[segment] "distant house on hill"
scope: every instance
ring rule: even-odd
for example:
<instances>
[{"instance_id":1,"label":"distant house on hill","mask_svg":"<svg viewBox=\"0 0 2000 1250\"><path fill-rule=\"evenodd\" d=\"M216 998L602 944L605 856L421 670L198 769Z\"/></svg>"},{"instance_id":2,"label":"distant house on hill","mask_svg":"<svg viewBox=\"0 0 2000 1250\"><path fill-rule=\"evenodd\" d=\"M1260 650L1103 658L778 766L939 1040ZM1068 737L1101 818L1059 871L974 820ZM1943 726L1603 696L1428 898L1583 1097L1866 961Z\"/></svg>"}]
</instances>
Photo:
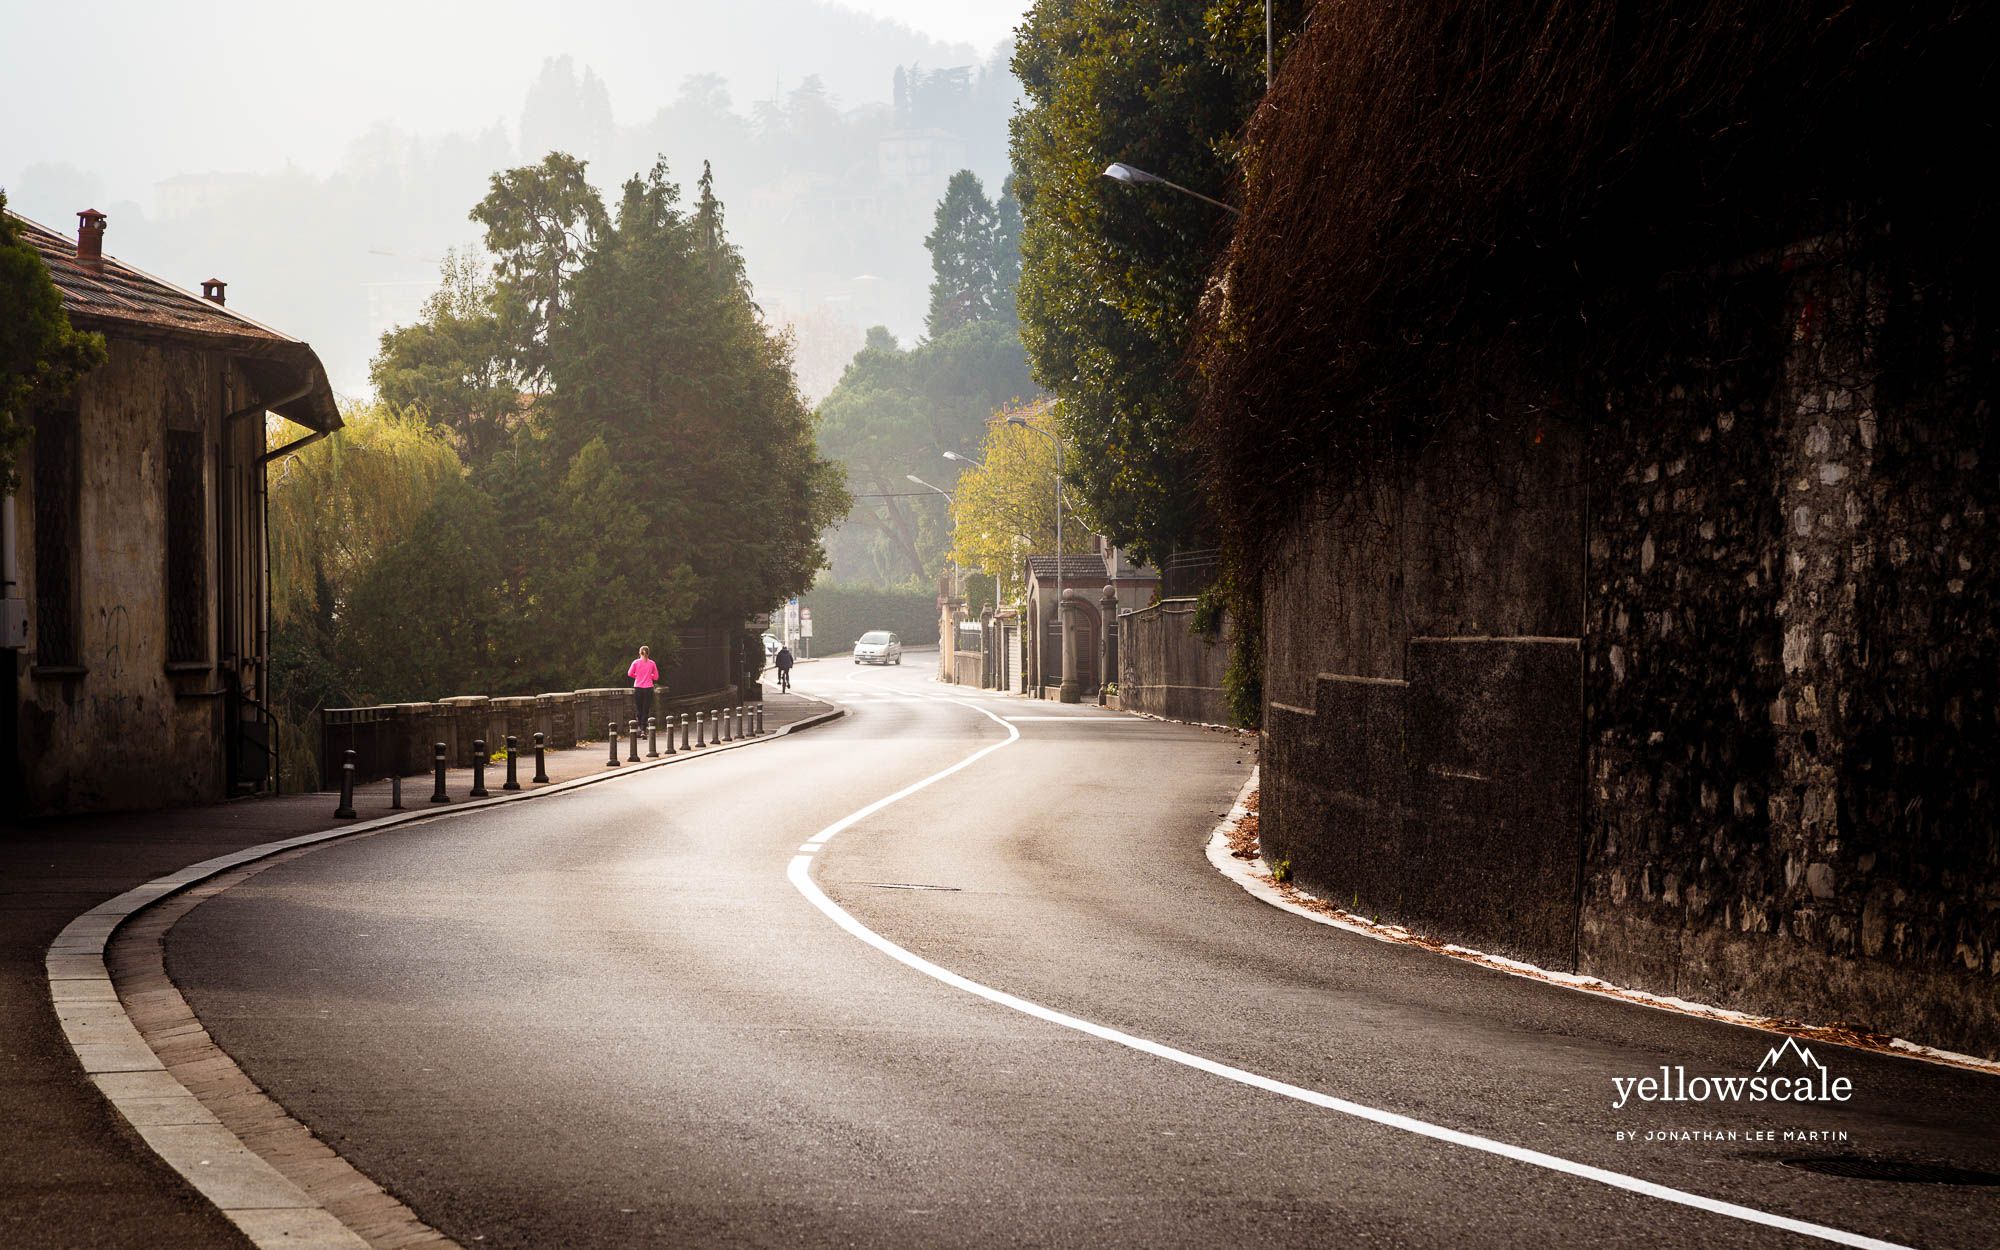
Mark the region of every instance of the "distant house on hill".
<instances>
[{"instance_id":1,"label":"distant house on hill","mask_svg":"<svg viewBox=\"0 0 2000 1250\"><path fill-rule=\"evenodd\" d=\"M4 545L9 655L0 665L0 784L9 808L31 814L198 803L264 789L271 774L264 466L295 443L267 449L267 411L305 427L307 442L339 428L341 421L323 366L311 347L224 307L224 282L210 279L199 297L104 255L105 215L89 209L73 239L15 215L17 232L38 250L75 327L104 335L109 358L62 401L38 411L20 464L17 494L6 499Z\"/></svg>"}]
</instances>

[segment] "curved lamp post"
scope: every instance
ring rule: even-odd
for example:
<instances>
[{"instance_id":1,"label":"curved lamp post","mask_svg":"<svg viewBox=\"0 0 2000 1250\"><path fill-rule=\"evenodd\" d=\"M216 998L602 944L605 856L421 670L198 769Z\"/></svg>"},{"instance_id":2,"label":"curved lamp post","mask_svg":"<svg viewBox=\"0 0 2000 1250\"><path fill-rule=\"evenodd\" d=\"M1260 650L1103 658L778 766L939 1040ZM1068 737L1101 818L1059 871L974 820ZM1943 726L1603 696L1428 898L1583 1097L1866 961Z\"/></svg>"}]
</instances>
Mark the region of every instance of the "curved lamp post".
<instances>
[{"instance_id":1,"label":"curved lamp post","mask_svg":"<svg viewBox=\"0 0 2000 1250\"><path fill-rule=\"evenodd\" d=\"M1221 201L1156 175L1122 162L1113 162L1102 172L1104 177L1123 183L1134 185L1160 185L1209 204L1234 216L1240 216L1242 211Z\"/></svg>"}]
</instances>

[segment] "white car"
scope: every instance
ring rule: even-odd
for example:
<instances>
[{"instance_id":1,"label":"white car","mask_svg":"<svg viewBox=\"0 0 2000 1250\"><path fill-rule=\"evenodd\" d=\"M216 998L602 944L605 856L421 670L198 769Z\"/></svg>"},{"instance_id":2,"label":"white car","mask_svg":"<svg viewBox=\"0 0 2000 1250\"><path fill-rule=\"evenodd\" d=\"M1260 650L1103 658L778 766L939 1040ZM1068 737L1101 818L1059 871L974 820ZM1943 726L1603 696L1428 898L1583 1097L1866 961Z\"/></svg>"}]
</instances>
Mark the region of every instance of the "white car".
<instances>
[{"instance_id":1,"label":"white car","mask_svg":"<svg viewBox=\"0 0 2000 1250\"><path fill-rule=\"evenodd\" d=\"M854 663L892 664L901 665L901 644L897 635L887 631L869 631L861 636L854 646L853 653Z\"/></svg>"},{"instance_id":2,"label":"white car","mask_svg":"<svg viewBox=\"0 0 2000 1250\"><path fill-rule=\"evenodd\" d=\"M770 659L775 657L781 646L780 641L772 634L767 632L762 635L762 642L766 658Z\"/></svg>"}]
</instances>

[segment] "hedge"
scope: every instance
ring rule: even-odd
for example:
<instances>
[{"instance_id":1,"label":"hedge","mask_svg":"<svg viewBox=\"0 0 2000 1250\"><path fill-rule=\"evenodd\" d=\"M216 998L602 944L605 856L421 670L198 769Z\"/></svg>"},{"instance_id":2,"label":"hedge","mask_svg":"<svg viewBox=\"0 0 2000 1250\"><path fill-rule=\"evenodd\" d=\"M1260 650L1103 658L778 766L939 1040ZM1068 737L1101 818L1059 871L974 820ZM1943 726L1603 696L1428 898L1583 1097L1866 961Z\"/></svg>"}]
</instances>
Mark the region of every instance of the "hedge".
<instances>
[{"instance_id":1,"label":"hedge","mask_svg":"<svg viewBox=\"0 0 2000 1250\"><path fill-rule=\"evenodd\" d=\"M883 629L895 632L906 646L935 646L938 640L939 611L934 593L920 591L887 591L869 587L837 584L816 587L801 597L801 605L812 612L814 631L810 654L827 655L850 651L857 638L868 630Z\"/></svg>"}]
</instances>

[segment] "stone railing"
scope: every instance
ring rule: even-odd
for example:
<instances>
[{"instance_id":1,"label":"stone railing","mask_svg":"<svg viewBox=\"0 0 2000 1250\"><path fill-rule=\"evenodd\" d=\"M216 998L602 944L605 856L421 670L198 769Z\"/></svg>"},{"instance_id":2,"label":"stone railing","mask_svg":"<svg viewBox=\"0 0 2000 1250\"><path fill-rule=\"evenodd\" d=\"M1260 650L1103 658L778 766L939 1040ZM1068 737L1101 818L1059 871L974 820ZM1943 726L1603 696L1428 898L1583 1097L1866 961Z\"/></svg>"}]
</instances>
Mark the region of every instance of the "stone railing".
<instances>
[{"instance_id":1,"label":"stone railing","mask_svg":"<svg viewBox=\"0 0 2000 1250\"><path fill-rule=\"evenodd\" d=\"M538 732L550 750L570 749L584 742L603 740L613 721L622 729L637 717L636 695L628 686L508 697L458 696L427 702L326 709L321 713L320 770L324 790L338 787L347 751L354 751L356 781L429 773L433 766L435 744L444 743L448 767L469 767L473 762L475 741L484 741L496 753L511 734L524 748ZM734 688L726 687L697 694L655 698L653 714L664 725L667 715L712 710L741 701ZM752 684L750 700L761 699L761 686Z\"/></svg>"}]
</instances>

